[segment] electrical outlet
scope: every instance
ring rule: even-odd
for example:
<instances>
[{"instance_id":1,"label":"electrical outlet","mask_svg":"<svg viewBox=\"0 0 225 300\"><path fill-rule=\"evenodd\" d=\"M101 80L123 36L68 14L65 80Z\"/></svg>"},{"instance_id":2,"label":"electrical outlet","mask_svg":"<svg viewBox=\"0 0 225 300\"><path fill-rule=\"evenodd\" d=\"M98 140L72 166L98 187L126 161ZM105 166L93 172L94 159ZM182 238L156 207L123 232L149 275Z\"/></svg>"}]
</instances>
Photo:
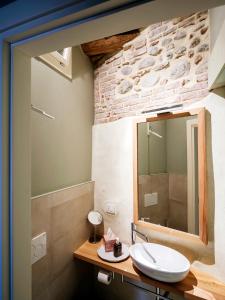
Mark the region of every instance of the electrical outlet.
<instances>
[{"instance_id":1,"label":"electrical outlet","mask_svg":"<svg viewBox=\"0 0 225 300\"><path fill-rule=\"evenodd\" d=\"M39 260L46 255L47 251L47 236L46 232L44 232L39 235L33 238L31 242L31 258L32 264L33 264Z\"/></svg>"},{"instance_id":2,"label":"electrical outlet","mask_svg":"<svg viewBox=\"0 0 225 300\"><path fill-rule=\"evenodd\" d=\"M116 213L116 206L115 204L111 202L107 202L105 205L105 213L111 215L116 215L117 211Z\"/></svg>"}]
</instances>

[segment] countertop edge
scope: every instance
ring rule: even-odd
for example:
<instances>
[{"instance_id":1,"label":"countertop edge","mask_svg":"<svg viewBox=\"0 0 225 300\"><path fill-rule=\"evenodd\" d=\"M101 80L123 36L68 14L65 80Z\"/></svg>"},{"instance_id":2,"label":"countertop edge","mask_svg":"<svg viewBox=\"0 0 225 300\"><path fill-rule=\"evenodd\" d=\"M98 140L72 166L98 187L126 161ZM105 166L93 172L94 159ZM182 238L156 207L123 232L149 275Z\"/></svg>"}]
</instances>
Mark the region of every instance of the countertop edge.
<instances>
[{"instance_id":1,"label":"countertop edge","mask_svg":"<svg viewBox=\"0 0 225 300\"><path fill-rule=\"evenodd\" d=\"M128 278L143 282L151 285L157 287L161 288L168 291L182 296L186 299L191 300L199 299L206 300L225 300L225 283L223 283L210 276L211 275L199 271L192 267L187 277L183 281L174 284L166 283L161 282L148 277L143 274L133 266L132 262L130 258L120 263L110 263L102 260L98 257L97 253L97 249L101 244L101 242L97 244L92 244L87 241L75 250L73 254L76 259L82 260L105 269L122 275ZM207 285L207 281L210 285L211 289L205 288L202 286ZM196 281L196 285L192 285L192 281ZM222 293L218 293L218 289L222 289Z\"/></svg>"}]
</instances>

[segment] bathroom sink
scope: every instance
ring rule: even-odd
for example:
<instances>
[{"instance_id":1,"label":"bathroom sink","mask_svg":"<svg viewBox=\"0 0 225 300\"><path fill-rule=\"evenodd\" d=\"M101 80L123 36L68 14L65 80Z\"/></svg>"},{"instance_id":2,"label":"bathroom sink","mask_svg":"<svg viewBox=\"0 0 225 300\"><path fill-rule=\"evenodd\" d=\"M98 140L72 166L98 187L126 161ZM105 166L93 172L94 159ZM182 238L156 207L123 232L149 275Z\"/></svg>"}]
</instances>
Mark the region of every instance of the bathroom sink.
<instances>
[{"instance_id":1,"label":"bathroom sink","mask_svg":"<svg viewBox=\"0 0 225 300\"><path fill-rule=\"evenodd\" d=\"M190 268L190 263L187 258L177 251L165 246L153 243L137 243L132 245L129 250L133 263L141 272L150 277L160 281L173 283L178 282L184 279L188 273Z\"/></svg>"}]
</instances>

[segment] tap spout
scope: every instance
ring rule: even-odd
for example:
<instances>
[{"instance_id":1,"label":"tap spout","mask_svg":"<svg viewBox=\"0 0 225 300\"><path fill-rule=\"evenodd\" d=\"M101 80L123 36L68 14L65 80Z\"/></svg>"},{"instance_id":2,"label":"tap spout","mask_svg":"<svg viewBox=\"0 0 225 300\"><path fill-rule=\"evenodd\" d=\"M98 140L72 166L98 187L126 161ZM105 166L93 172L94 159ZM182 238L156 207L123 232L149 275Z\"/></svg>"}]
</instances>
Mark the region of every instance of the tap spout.
<instances>
[{"instance_id":1,"label":"tap spout","mask_svg":"<svg viewBox=\"0 0 225 300\"><path fill-rule=\"evenodd\" d=\"M148 242L148 236L145 234L141 232L136 229L136 226L132 221L131 226L131 239L132 245L135 244L134 236L134 232L137 233L143 237L144 237L147 242Z\"/></svg>"}]
</instances>

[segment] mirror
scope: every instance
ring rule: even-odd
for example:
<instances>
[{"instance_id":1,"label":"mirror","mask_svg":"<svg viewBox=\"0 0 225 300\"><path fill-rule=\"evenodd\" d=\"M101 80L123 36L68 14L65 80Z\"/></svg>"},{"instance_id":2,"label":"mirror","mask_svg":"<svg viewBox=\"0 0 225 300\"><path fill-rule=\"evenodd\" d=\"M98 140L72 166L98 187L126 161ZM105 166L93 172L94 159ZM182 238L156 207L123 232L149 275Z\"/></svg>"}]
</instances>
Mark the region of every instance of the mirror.
<instances>
[{"instance_id":1,"label":"mirror","mask_svg":"<svg viewBox=\"0 0 225 300\"><path fill-rule=\"evenodd\" d=\"M90 211L88 215L88 220L92 225L96 226L101 224L103 219L102 215L97 211Z\"/></svg>"},{"instance_id":2,"label":"mirror","mask_svg":"<svg viewBox=\"0 0 225 300\"><path fill-rule=\"evenodd\" d=\"M97 211L90 211L88 214L88 221L94 226L94 230L91 234L89 238L89 242L92 243L96 243L100 241L102 237L103 236L98 235L96 231L96 227L102 223L103 222L103 218L101 214Z\"/></svg>"},{"instance_id":3,"label":"mirror","mask_svg":"<svg viewBox=\"0 0 225 300\"><path fill-rule=\"evenodd\" d=\"M137 211L136 215L139 222L150 223L196 235L206 234L202 220L205 221L205 213L203 205L205 198L205 184L204 179L205 165L203 166L205 151L203 151L203 122L198 114L191 115L189 112L178 115L172 114L147 119L146 122L137 123ZM199 181L203 182L203 186L199 189ZM201 162L201 168L198 167Z\"/></svg>"}]
</instances>

